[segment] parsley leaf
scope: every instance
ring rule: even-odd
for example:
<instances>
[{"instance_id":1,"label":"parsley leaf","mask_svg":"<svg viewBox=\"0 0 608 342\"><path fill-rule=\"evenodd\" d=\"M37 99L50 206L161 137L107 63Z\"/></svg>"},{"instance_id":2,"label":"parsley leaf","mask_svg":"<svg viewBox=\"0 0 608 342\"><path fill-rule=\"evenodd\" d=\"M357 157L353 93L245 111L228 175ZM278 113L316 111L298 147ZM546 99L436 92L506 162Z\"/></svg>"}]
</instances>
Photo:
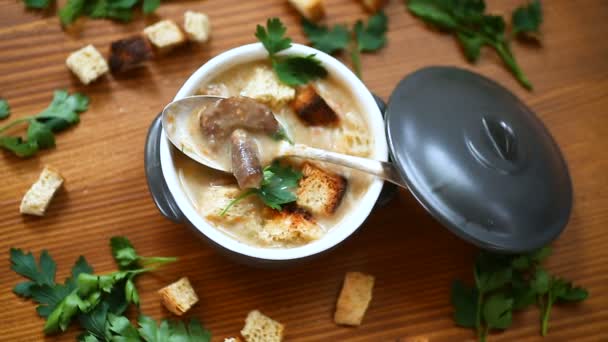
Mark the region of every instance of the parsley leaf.
<instances>
[{"instance_id":1,"label":"parsley leaf","mask_svg":"<svg viewBox=\"0 0 608 342\"><path fill-rule=\"evenodd\" d=\"M483 316L488 328L506 329L512 324L512 313L513 299L508 297L502 293L498 293L490 296L486 300L483 307Z\"/></svg>"},{"instance_id":2,"label":"parsley leaf","mask_svg":"<svg viewBox=\"0 0 608 342\"><path fill-rule=\"evenodd\" d=\"M141 3L144 14L149 14L155 11L160 5L160 0L115 0L111 1L107 0L68 0L66 4L59 10L59 16L62 24L66 26L71 24L79 17L85 15L94 18L106 18L125 22L129 21L133 18L133 14L137 5Z\"/></svg>"},{"instance_id":3,"label":"parsley leaf","mask_svg":"<svg viewBox=\"0 0 608 342\"><path fill-rule=\"evenodd\" d=\"M138 255L130 241L126 237L118 236L110 238L110 245L113 257L121 270L124 270L136 268L141 268L140 263L146 266L154 264L162 264L176 261L178 258L170 257L146 257Z\"/></svg>"},{"instance_id":4,"label":"parsley leaf","mask_svg":"<svg viewBox=\"0 0 608 342\"><path fill-rule=\"evenodd\" d=\"M573 286L572 282L569 282L561 278L551 277L548 281L547 291L541 294L543 296L546 292L546 296L540 297L539 303L541 310L541 335L546 336L548 332L550 315L551 314L552 306L557 302L577 302L582 301L588 298L588 291L583 288Z\"/></svg>"},{"instance_id":5,"label":"parsley leaf","mask_svg":"<svg viewBox=\"0 0 608 342\"><path fill-rule=\"evenodd\" d=\"M290 86L295 86L305 84L315 79L326 77L327 72L319 60L316 59L314 54L306 56L278 56L277 53L290 47L292 41L289 37L285 37L286 28L278 18L272 18L267 20L266 28L257 24L255 36L263 45L268 52L274 70L280 81Z\"/></svg>"},{"instance_id":6,"label":"parsley leaf","mask_svg":"<svg viewBox=\"0 0 608 342\"><path fill-rule=\"evenodd\" d=\"M477 324L476 319L477 297L477 289L468 287L460 281L457 280L452 283L451 298L452 304L454 308L454 319L457 325L469 328L474 328Z\"/></svg>"},{"instance_id":7,"label":"parsley leaf","mask_svg":"<svg viewBox=\"0 0 608 342\"><path fill-rule=\"evenodd\" d=\"M151 318L142 314L138 321L140 327L138 330L143 340L147 342L181 341L188 342L207 342L211 341L211 336L210 332L203 328L198 320L192 319L186 327L182 321L174 322L163 320L158 327L155 321Z\"/></svg>"},{"instance_id":8,"label":"parsley leaf","mask_svg":"<svg viewBox=\"0 0 608 342\"><path fill-rule=\"evenodd\" d=\"M42 9L48 8L50 3L50 0L24 0L24 2L27 8Z\"/></svg>"},{"instance_id":9,"label":"parsley leaf","mask_svg":"<svg viewBox=\"0 0 608 342\"><path fill-rule=\"evenodd\" d=\"M12 291L19 295L27 298L32 296L32 290L34 286L39 286L46 285L51 286L55 285L56 264L46 250L42 250L39 260L39 265L36 261L32 253L25 254L21 249L10 248L10 253L11 269L18 274L32 280L27 282L19 283Z\"/></svg>"},{"instance_id":10,"label":"parsley leaf","mask_svg":"<svg viewBox=\"0 0 608 342\"><path fill-rule=\"evenodd\" d=\"M222 216L234 205L250 195L256 195L262 200L264 204L271 208L278 210L282 210L282 205L296 201L296 196L293 190L297 185L302 176L300 172L288 166L281 166L278 161L274 161L271 165L267 166L264 170L263 179L259 189L248 189L234 199L224 208L220 214Z\"/></svg>"},{"instance_id":11,"label":"parsley leaf","mask_svg":"<svg viewBox=\"0 0 608 342\"><path fill-rule=\"evenodd\" d=\"M367 25L366 25L360 20L356 22L354 29L358 50L361 52L372 52L381 49L386 43L387 22L388 18L381 10L369 18Z\"/></svg>"},{"instance_id":12,"label":"parsley leaf","mask_svg":"<svg viewBox=\"0 0 608 342\"><path fill-rule=\"evenodd\" d=\"M486 45L494 48L505 64L520 83L527 89L532 89L532 85L521 70L514 57L508 41L505 37L505 23L502 17L485 14L485 0L406 0L407 7L411 13L428 23L446 31L451 32L456 36L462 47L468 60L474 63L479 58L481 47ZM522 18L517 20L521 22L517 29L528 30L528 26L524 26ZM523 16L519 13L518 17Z\"/></svg>"},{"instance_id":13,"label":"parsley leaf","mask_svg":"<svg viewBox=\"0 0 608 342\"><path fill-rule=\"evenodd\" d=\"M0 99L0 120L9 117L10 113L10 107L7 101L3 99Z\"/></svg>"},{"instance_id":14,"label":"parsley leaf","mask_svg":"<svg viewBox=\"0 0 608 342\"><path fill-rule=\"evenodd\" d=\"M339 24L330 29L326 26L322 26L310 21L303 17L302 20L302 25L304 32L314 48L330 54L337 52L344 49L348 46L350 39L350 33L346 26Z\"/></svg>"},{"instance_id":15,"label":"parsley leaf","mask_svg":"<svg viewBox=\"0 0 608 342\"><path fill-rule=\"evenodd\" d=\"M54 93L52 103L42 112L34 116L19 118L0 128L0 148L10 151L20 157L28 157L32 156L42 149L50 148L55 146L55 142L54 133L64 129L69 126L79 122L79 113L87 110L88 106L88 98L81 94L77 93L70 95L67 91L59 90ZM22 123L26 123L29 125L26 133L27 139L17 136L10 136L2 135L3 132Z\"/></svg>"},{"instance_id":16,"label":"parsley leaf","mask_svg":"<svg viewBox=\"0 0 608 342\"><path fill-rule=\"evenodd\" d=\"M327 71L321 64L321 62L315 58L315 53L307 56L291 56L283 58L276 58L272 63L273 68L281 81L290 86L295 86L305 84L317 78L323 78L327 76Z\"/></svg>"},{"instance_id":17,"label":"parsley leaf","mask_svg":"<svg viewBox=\"0 0 608 342\"><path fill-rule=\"evenodd\" d=\"M540 31L540 26L543 20L542 11L542 6L540 0L533 0L526 6L522 6L517 8L512 15L513 33L515 35L523 35L538 34Z\"/></svg>"}]
</instances>

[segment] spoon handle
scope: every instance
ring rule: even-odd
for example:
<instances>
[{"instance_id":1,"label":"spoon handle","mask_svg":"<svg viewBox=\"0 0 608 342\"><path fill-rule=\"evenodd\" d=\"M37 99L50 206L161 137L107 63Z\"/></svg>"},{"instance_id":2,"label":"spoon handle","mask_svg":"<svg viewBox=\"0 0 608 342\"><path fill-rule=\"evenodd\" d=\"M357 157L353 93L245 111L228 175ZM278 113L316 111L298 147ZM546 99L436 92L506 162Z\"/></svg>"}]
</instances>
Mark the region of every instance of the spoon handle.
<instances>
[{"instance_id":1,"label":"spoon handle","mask_svg":"<svg viewBox=\"0 0 608 342\"><path fill-rule=\"evenodd\" d=\"M281 155L305 159L311 159L330 163L343 166L361 171L378 177L407 189L407 187L396 171L391 163L333 152L312 147L300 144L291 145L287 143L283 143L282 148Z\"/></svg>"}]
</instances>

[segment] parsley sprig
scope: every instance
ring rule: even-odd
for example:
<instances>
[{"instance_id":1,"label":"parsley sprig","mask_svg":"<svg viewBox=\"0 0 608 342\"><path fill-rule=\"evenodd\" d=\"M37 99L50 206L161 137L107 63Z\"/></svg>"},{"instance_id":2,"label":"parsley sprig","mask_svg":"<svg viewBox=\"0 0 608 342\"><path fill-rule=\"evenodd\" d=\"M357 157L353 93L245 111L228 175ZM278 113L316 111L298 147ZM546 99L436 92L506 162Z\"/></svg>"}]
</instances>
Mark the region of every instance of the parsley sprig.
<instances>
[{"instance_id":1,"label":"parsley sprig","mask_svg":"<svg viewBox=\"0 0 608 342\"><path fill-rule=\"evenodd\" d=\"M325 25L319 25L304 18L302 20L302 26L305 34L314 48L318 49L327 53L332 54L346 50L349 52L354 71L357 76L361 77L361 53L371 52L375 52L386 46L386 36L388 19L384 12L380 11L371 16L365 24L362 20L357 20L351 32L344 24L339 24L335 25L331 28Z\"/></svg>"},{"instance_id":2,"label":"parsley sprig","mask_svg":"<svg viewBox=\"0 0 608 342\"><path fill-rule=\"evenodd\" d=\"M0 120L7 118L10 114L10 107L8 103L5 99L0 99Z\"/></svg>"},{"instance_id":3,"label":"parsley sprig","mask_svg":"<svg viewBox=\"0 0 608 342\"><path fill-rule=\"evenodd\" d=\"M509 40L505 32L506 24L502 16L490 15L485 13L485 0L406 0L406 5L411 13L428 23L440 29L455 34L462 47L469 62L475 62L479 59L481 48L487 46L493 47L505 64L520 83L527 89L532 89L532 85L520 68L511 49ZM540 2L536 1L529 6L516 10L513 16L514 22L514 32L526 32L537 31L542 19L540 12Z\"/></svg>"},{"instance_id":4,"label":"parsley sprig","mask_svg":"<svg viewBox=\"0 0 608 342\"><path fill-rule=\"evenodd\" d=\"M299 181L302 177L302 173L289 166L282 166L278 161L274 161L271 165L267 166L264 170L263 179L259 189L247 189L229 203L222 211L220 215L225 215L228 210L237 203L246 198L252 195L257 195L262 201L266 205L271 208L278 210L282 210L282 205L296 201L296 197L294 190L297 186Z\"/></svg>"},{"instance_id":5,"label":"parsley sprig","mask_svg":"<svg viewBox=\"0 0 608 342\"><path fill-rule=\"evenodd\" d=\"M106 18L126 22L132 20L133 14L136 8L140 5L144 13L147 14L154 12L160 5L160 0L72 0L68 0L64 6L59 11L59 16L62 24L67 26L74 22L79 17L85 15L94 18ZM48 8L51 2L50 0L24 0L26 7L36 9L44 9Z\"/></svg>"},{"instance_id":6,"label":"parsley sprig","mask_svg":"<svg viewBox=\"0 0 608 342\"><path fill-rule=\"evenodd\" d=\"M156 329L156 323L142 315L140 319L140 329L134 329L126 317L122 316L129 304L139 305L139 295L135 285L135 277L140 274L154 270L164 264L175 261L177 258L157 257L146 257L138 255L129 240L123 237L113 237L110 243L113 255L119 267L118 271L105 274L94 274L93 269L82 255L76 262L69 277L61 284L55 282L56 264L47 251L42 251L38 263L33 255L14 248L10 250L11 268L17 273L29 279L16 285L13 290L17 295L28 298L39 304L37 311L40 316L47 319L43 331L48 334L66 330L72 321L77 318L80 325L85 331L78 339L82 341L138 341L142 340L150 342L159 341L166 335L181 341L209 341L211 335L196 321L191 321L187 330L183 323L162 323L160 328Z\"/></svg>"},{"instance_id":7,"label":"parsley sprig","mask_svg":"<svg viewBox=\"0 0 608 342\"><path fill-rule=\"evenodd\" d=\"M313 80L326 77L327 72L319 60L315 58L315 54L311 54L306 56L278 55L279 52L291 47L292 40L285 36L286 28L278 18L272 18L267 20L266 28L260 25L257 25L255 36L264 46L268 52L273 68L280 81L290 86L296 86L305 84Z\"/></svg>"},{"instance_id":8,"label":"parsley sprig","mask_svg":"<svg viewBox=\"0 0 608 342\"><path fill-rule=\"evenodd\" d=\"M451 298L454 309L454 319L457 325L476 329L479 341L485 341L489 332L495 329L503 330L511 326L513 311L523 310L537 302L541 310L541 334L545 336L548 330L551 308L555 303L582 301L588 297L588 291L582 288L573 286L571 282L551 275L540 265L551 253L551 249L546 247L533 253L516 256L497 255L484 252L477 257L474 269L475 286L470 287L458 280L453 282Z\"/></svg>"},{"instance_id":9,"label":"parsley sprig","mask_svg":"<svg viewBox=\"0 0 608 342\"><path fill-rule=\"evenodd\" d=\"M54 94L51 104L43 111L36 115L16 119L0 128L0 148L10 151L20 157L29 157L35 155L39 150L54 147L55 143L54 133L58 132L66 128L79 122L79 113L83 112L87 110L89 101L86 96L78 93L70 94L64 90L57 90ZM19 136L4 135L3 133L20 124L27 124L26 140Z\"/></svg>"}]
</instances>

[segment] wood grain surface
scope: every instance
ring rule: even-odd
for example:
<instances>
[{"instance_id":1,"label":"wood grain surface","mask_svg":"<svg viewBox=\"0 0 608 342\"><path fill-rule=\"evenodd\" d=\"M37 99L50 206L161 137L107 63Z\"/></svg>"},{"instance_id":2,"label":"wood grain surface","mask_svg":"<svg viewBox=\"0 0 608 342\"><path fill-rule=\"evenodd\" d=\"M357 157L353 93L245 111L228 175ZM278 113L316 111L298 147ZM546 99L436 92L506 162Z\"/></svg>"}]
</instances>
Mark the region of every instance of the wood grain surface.
<instances>
[{"instance_id":1,"label":"wood grain surface","mask_svg":"<svg viewBox=\"0 0 608 342\"><path fill-rule=\"evenodd\" d=\"M221 256L190 229L162 218L149 196L144 173L144 142L150 122L195 69L222 51L253 41L254 26L273 16L281 17L296 42L305 42L295 12L282 0L164 1L155 17L138 18L127 25L101 20L83 20L67 32L61 29L54 12L27 11L20 0L0 0L0 96L9 100L14 118L41 111L50 101L53 90L60 88L84 92L92 98L90 107L77 126L57 136L57 147L25 160L0 152L0 251L4 253L0 260L0 341L74 341L76 329L57 337L43 337L43 320L37 316L34 305L15 296L10 289L22 279L9 269L8 248L19 247L37 253L47 248L58 263L58 279L65 278L78 255L85 255L99 273L116 269L107 244L112 235L127 235L142 255L178 256L181 261L156 273L140 277L141 311L156 318L171 316L160 304L156 290L181 276L189 276L202 300L187 316L199 317L219 341L240 331L248 311L257 309L286 324L286 341L407 341L418 336L434 341L473 340L471 331L454 326L448 288L455 277L472 281L472 261L477 249L443 229L407 192L402 192L386 207L375 211L359 231L335 250L307 264L276 270L261 270L239 265ZM472 69L496 80L522 98L543 120L559 144L569 164L575 191L574 209L567 229L553 244L555 252L548 264L550 270L589 288L591 296L584 304L554 308L548 341L608 341L608 89L608 0L546 0L542 46L517 43L512 46L522 67L536 87L531 93L519 86L492 50L484 50L477 66L467 64L453 37L432 31L405 11L402 1L392 0L386 10L389 20L388 46L376 55L363 55L363 79L369 88L386 99L402 76L428 65L454 65ZM89 86L81 86L64 66L68 53L90 42L106 54L111 41L131 35L160 18L170 18L180 22L186 9L205 11L212 19L213 37L209 44L188 46L149 63L147 67L123 76L107 76ZM337 327L331 318L345 271L366 271L377 277L373 300L362 326L355 328ZM67 180L43 219L19 215L20 199L46 163L61 169ZM515 315L512 329L490 337L495 341L540 341L537 309ZM352 22L366 15L356 0L326 0L329 23ZM488 0L490 11L508 14L524 0Z\"/></svg>"}]
</instances>

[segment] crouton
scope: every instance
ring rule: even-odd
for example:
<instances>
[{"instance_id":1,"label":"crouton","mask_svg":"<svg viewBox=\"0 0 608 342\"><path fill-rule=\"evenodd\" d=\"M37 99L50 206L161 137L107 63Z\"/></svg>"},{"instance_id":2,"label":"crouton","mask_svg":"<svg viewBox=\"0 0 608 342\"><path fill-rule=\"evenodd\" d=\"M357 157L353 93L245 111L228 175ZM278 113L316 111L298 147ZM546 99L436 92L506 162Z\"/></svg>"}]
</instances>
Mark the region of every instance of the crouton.
<instances>
[{"instance_id":1,"label":"crouton","mask_svg":"<svg viewBox=\"0 0 608 342\"><path fill-rule=\"evenodd\" d=\"M305 123L312 126L319 126L334 125L338 123L339 119L336 113L317 92L311 84L300 88L297 90L295 98L291 103L292 108L300 119Z\"/></svg>"},{"instance_id":2,"label":"crouton","mask_svg":"<svg viewBox=\"0 0 608 342\"><path fill-rule=\"evenodd\" d=\"M66 60L66 65L79 79L83 84L87 85L109 71L109 67L105 60L99 51L92 45L88 45L70 54Z\"/></svg>"},{"instance_id":3,"label":"crouton","mask_svg":"<svg viewBox=\"0 0 608 342\"><path fill-rule=\"evenodd\" d=\"M145 28L143 32L144 34L151 43L162 52L166 52L179 45L185 43L186 39L180 28L172 20L163 20Z\"/></svg>"},{"instance_id":4,"label":"crouton","mask_svg":"<svg viewBox=\"0 0 608 342\"><path fill-rule=\"evenodd\" d=\"M346 190L347 184L347 180L342 176L329 172L323 170L311 163L306 162L302 166L302 172L303 176L298 185L296 192L297 197L296 204L315 215L329 215L334 213L340 204Z\"/></svg>"},{"instance_id":5,"label":"crouton","mask_svg":"<svg viewBox=\"0 0 608 342\"><path fill-rule=\"evenodd\" d=\"M271 69L267 67L257 67L254 71L252 76L248 81L245 87L240 94L244 96L252 98L258 101L269 105L275 108L285 104L294 99L296 90L282 83Z\"/></svg>"},{"instance_id":6,"label":"crouton","mask_svg":"<svg viewBox=\"0 0 608 342\"><path fill-rule=\"evenodd\" d=\"M318 239L323 236L324 231L313 219L311 215L303 209L295 207L286 208L282 211L268 210L269 214L265 215L266 219L262 228L258 233L258 237L260 241L268 245L279 242L283 244L297 245L306 243Z\"/></svg>"},{"instance_id":7,"label":"crouton","mask_svg":"<svg viewBox=\"0 0 608 342\"><path fill-rule=\"evenodd\" d=\"M347 272L344 281L342 289L338 299L334 318L335 324L359 326L360 325L367 309L372 298L372 292L374 284L374 277L360 272Z\"/></svg>"},{"instance_id":8,"label":"crouton","mask_svg":"<svg viewBox=\"0 0 608 342\"><path fill-rule=\"evenodd\" d=\"M282 341L284 333L284 325L264 315L257 310L249 312L245 322L245 325L241 331L242 336L244 337L246 342L278 342Z\"/></svg>"},{"instance_id":9,"label":"crouton","mask_svg":"<svg viewBox=\"0 0 608 342\"><path fill-rule=\"evenodd\" d=\"M256 206L254 202L254 197L247 197L234 204L229 210L222 214L223 210L236 198L243 192L235 185L227 185L225 186L213 186L201 194L202 198L200 203L209 203L204 208L200 208L202 216L213 223L223 226L229 227L236 224L241 224L250 226L253 228L262 226L262 219L256 213Z\"/></svg>"},{"instance_id":10,"label":"crouton","mask_svg":"<svg viewBox=\"0 0 608 342\"><path fill-rule=\"evenodd\" d=\"M176 315L181 316L191 308L199 300L187 277L182 277L177 281L159 290L158 292L161 296L161 301L168 310Z\"/></svg>"},{"instance_id":11,"label":"crouton","mask_svg":"<svg viewBox=\"0 0 608 342\"><path fill-rule=\"evenodd\" d=\"M208 41L211 33L211 25L209 19L207 15L203 13L191 11L186 11L184 14L184 30L188 36L189 40L201 43Z\"/></svg>"},{"instance_id":12,"label":"crouton","mask_svg":"<svg viewBox=\"0 0 608 342\"><path fill-rule=\"evenodd\" d=\"M291 5L303 16L309 20L313 21L317 21L322 18L325 14L323 0L288 0Z\"/></svg>"},{"instance_id":13,"label":"crouton","mask_svg":"<svg viewBox=\"0 0 608 342\"><path fill-rule=\"evenodd\" d=\"M43 216L53 197L57 190L60 188L64 181L64 179L60 173L50 166L46 166L41 173L37 181L32 185L23 198L20 207L20 213L25 214L40 216Z\"/></svg>"},{"instance_id":14,"label":"crouton","mask_svg":"<svg viewBox=\"0 0 608 342\"><path fill-rule=\"evenodd\" d=\"M218 83L220 84L210 84L202 87L198 90L198 94L203 95L208 95L224 97L228 97L230 96L230 92L226 85L222 83Z\"/></svg>"},{"instance_id":15,"label":"crouton","mask_svg":"<svg viewBox=\"0 0 608 342\"><path fill-rule=\"evenodd\" d=\"M111 43L111 54L109 60L110 69L113 73L118 72L123 72L137 67L147 60L151 59L153 56L153 51L147 40L142 35L138 35L132 37L115 41Z\"/></svg>"},{"instance_id":16,"label":"crouton","mask_svg":"<svg viewBox=\"0 0 608 342\"><path fill-rule=\"evenodd\" d=\"M377 12L378 11L383 7L386 5L387 1L385 0L360 0L360 1L368 12L373 13Z\"/></svg>"}]
</instances>

